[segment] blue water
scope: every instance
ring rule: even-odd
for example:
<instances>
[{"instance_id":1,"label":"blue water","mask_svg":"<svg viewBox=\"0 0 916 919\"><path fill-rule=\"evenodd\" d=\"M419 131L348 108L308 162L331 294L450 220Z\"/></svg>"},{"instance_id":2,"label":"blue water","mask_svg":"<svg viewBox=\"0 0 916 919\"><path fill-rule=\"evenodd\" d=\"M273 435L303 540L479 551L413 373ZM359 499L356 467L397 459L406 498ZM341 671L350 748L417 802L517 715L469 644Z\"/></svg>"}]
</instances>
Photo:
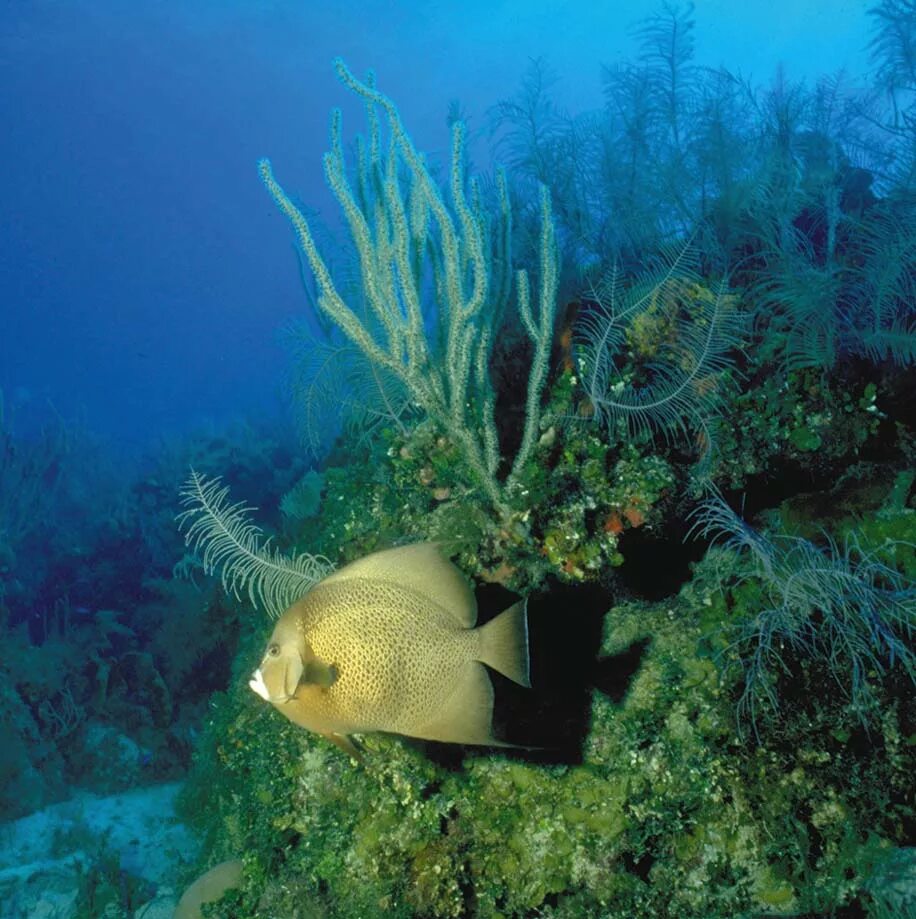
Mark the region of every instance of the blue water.
<instances>
[{"instance_id":1,"label":"blue water","mask_svg":"<svg viewBox=\"0 0 916 919\"><path fill-rule=\"evenodd\" d=\"M335 81L330 60L340 54L358 74L372 67L399 106L419 148L435 153L447 150L446 109L457 98L481 138L475 147L478 166L487 163L485 111L515 90L530 59L543 56L558 75L556 101L577 113L601 105L600 66L613 66L634 52L631 24L653 10L652 3L461 3L161 3L76 0L68 3L10 2L0 10L0 195L5 213L0 230L0 385L8 403L21 403L20 426L50 403L67 418L84 411L89 426L122 445L146 447L162 436L241 415L280 416L286 409L281 386L288 359L278 341L278 330L304 310L289 232L265 194L254 169L258 158L269 154L287 186L334 224L337 212L325 190L319 161L326 147L329 109L342 104L353 125L360 110ZM856 75L865 67L863 4L776 3L728 4L715 1L698 9L697 62L728 67L765 83L780 65L793 80L845 69Z\"/></svg>"}]
</instances>

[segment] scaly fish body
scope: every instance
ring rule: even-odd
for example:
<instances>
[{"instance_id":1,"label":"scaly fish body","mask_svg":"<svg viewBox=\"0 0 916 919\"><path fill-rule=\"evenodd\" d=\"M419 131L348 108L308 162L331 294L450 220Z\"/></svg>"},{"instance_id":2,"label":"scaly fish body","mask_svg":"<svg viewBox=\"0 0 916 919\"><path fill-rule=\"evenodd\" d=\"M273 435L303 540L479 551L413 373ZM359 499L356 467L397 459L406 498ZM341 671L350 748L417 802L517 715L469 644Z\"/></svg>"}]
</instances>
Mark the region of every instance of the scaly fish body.
<instances>
[{"instance_id":1,"label":"scaly fish body","mask_svg":"<svg viewBox=\"0 0 916 919\"><path fill-rule=\"evenodd\" d=\"M435 718L442 693L440 687L456 685L462 670L476 659L479 636L476 630L460 629L448 613L429 603L416 593L393 584L354 581L318 587L284 614L297 619L303 636L319 660L332 662L339 676L329 688L306 684L297 689L294 712L302 712L300 723L313 716L317 726L302 725L325 733L319 725L332 725L334 733L357 733L373 731L408 733Z\"/></svg>"},{"instance_id":2,"label":"scaly fish body","mask_svg":"<svg viewBox=\"0 0 916 919\"><path fill-rule=\"evenodd\" d=\"M293 722L341 743L351 733L383 731L457 743L500 743L492 734L493 689L483 661L528 686L527 634L524 603L517 604L482 628L475 628L476 602L462 575L429 544L421 544L371 555L326 578L284 613L278 622L261 665L250 686Z\"/></svg>"}]
</instances>

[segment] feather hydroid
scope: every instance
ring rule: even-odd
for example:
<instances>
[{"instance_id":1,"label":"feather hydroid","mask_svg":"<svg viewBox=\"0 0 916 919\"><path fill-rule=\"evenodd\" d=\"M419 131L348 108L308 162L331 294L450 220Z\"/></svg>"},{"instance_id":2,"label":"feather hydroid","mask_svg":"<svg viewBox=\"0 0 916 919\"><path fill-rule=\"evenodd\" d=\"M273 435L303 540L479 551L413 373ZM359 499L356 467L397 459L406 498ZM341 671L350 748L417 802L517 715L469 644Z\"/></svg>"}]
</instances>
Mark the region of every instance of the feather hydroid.
<instances>
[{"instance_id":1,"label":"feather hydroid","mask_svg":"<svg viewBox=\"0 0 916 919\"><path fill-rule=\"evenodd\" d=\"M270 545L270 539L263 539L262 530L249 519L248 514L253 509L242 502L230 503L228 499L229 487L223 486L220 477L208 479L192 469L190 477L181 491L182 503L186 508L177 518L187 544L200 558L205 571L210 574L219 569L223 588L238 599L246 592L252 604L264 608L274 619L334 568L327 558L304 553L289 557Z\"/></svg>"},{"instance_id":2,"label":"feather hydroid","mask_svg":"<svg viewBox=\"0 0 916 919\"><path fill-rule=\"evenodd\" d=\"M621 419L633 435L658 431L665 435L693 430L705 432L709 443L708 419L718 411L720 392L717 377L732 364L731 353L739 344L737 316L724 284L716 292L706 289L697 271L698 253L692 245L667 250L633 283L624 289L615 269L590 290L589 298L593 306L579 317L575 330L583 386L599 420L611 429ZM633 345L636 329L655 326L660 330L647 354L636 355ZM640 385L636 385L634 371L641 375Z\"/></svg>"}]
</instances>

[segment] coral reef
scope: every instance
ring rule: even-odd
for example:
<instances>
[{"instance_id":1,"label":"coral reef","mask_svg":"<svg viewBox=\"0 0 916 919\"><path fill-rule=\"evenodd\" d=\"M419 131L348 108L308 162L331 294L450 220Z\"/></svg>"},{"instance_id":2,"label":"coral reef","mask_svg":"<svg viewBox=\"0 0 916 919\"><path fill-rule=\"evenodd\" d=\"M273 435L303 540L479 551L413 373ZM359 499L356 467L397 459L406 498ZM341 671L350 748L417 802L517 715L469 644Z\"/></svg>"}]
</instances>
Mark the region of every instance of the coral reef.
<instances>
[{"instance_id":1,"label":"coral reef","mask_svg":"<svg viewBox=\"0 0 916 919\"><path fill-rule=\"evenodd\" d=\"M242 885L210 908L215 916L732 917L891 913L911 904L916 756L913 681L916 420L912 413L913 290L912 121L848 100L837 80L808 89L779 77L766 89L693 66L692 7L667 6L639 27L640 59L605 73L606 110L572 117L553 106L544 65L534 64L518 94L494 108L494 127L512 170L487 184L467 177L464 127L454 119L445 189L410 140L392 101L337 63L340 80L366 103L368 134L348 161L336 113L324 169L350 231L357 284L346 284L319 248L311 222L261 162L261 178L296 232L329 348L348 355L341 407L360 402L351 363L370 366L376 391L325 454L308 438L320 469L287 492L279 549L286 560L317 552L337 564L412 539L436 541L481 588L558 598L551 638L533 621L534 696L526 702L497 682L509 726L551 728L563 739L512 752L485 753L372 735L358 763L265 710L244 685L264 643L256 622L243 623L229 691L216 697L181 804L205 842L200 866L241 857ZM877 7L879 71L900 90L899 35L886 22L911 23L903 6ZM685 547L690 511L717 489L723 493ZM211 562L223 560L212 513L198 547ZM329 389L306 378L308 415ZM564 659L564 640L581 644L576 667ZM256 526L237 504L240 533ZM743 501L747 525L730 509Z\"/></svg>"},{"instance_id":2,"label":"coral reef","mask_svg":"<svg viewBox=\"0 0 916 919\"><path fill-rule=\"evenodd\" d=\"M886 539L873 548L864 543L861 531L848 529L842 548L829 536L822 537L823 547L800 537L778 534L773 540L751 529L720 499L711 499L697 510L695 524L705 538L724 539L730 548L748 555L749 571L738 579L743 614L731 626L729 652L743 667L744 688L737 709L755 725L760 707L777 708L776 673L788 670L792 656L821 661L864 721L875 710L871 684L893 667L916 684L916 656L911 649L916 632L916 593L910 580L896 568L897 560L913 554L913 543ZM916 537L916 521L910 519L907 535Z\"/></svg>"},{"instance_id":3,"label":"coral reef","mask_svg":"<svg viewBox=\"0 0 916 919\"><path fill-rule=\"evenodd\" d=\"M239 630L237 609L212 580L201 576L188 556L179 564L181 540L175 529L175 490L186 473L188 459L221 465L235 483L270 504L307 472L304 464L293 459L293 451L270 431L240 428L202 435L183 445L173 445L132 478L116 474L103 451L81 428L55 417L42 434L19 433L8 412L0 420L0 476L5 514L0 537L0 558L10 567L0 572L0 715L5 743L0 754L0 819L16 819L66 796L74 787L106 793L177 777L188 767L195 732L205 715L209 693L226 683ZM275 488L267 499L259 489Z\"/></svg>"},{"instance_id":4,"label":"coral reef","mask_svg":"<svg viewBox=\"0 0 916 919\"><path fill-rule=\"evenodd\" d=\"M712 550L680 597L662 604L622 603L607 613L601 655L612 656L647 641L638 671L620 703L594 687L590 724L577 762L543 762L537 756L465 755L457 770L433 751L379 736L367 739L364 760L356 767L337 751L267 712L239 686L217 702L212 729L183 798L183 811L205 831L215 856L245 853L244 889L216 915L436 916L593 915L733 916L827 911L860 892L911 825L913 695L896 697L885 679L881 721L868 735L847 703L813 694L804 713L758 743L738 739L734 700L738 680L720 673L705 634L724 567L735 565L731 552ZM814 684L820 677L812 670L799 678Z\"/></svg>"},{"instance_id":5,"label":"coral reef","mask_svg":"<svg viewBox=\"0 0 916 919\"><path fill-rule=\"evenodd\" d=\"M554 105L547 67L535 61L517 92L494 106L489 125L508 170L472 177L466 125L455 115L444 164L416 149L392 100L336 62L339 80L365 108L366 134L349 150L336 112L324 169L349 240L329 246L316 221L261 161L260 178L295 232L309 305L308 336L297 330L291 395L306 435L301 446L272 429L239 425L171 445L134 480L121 480L77 428L59 420L26 437L0 405L0 817L21 817L79 786L106 793L189 774L179 805L202 845L182 860L177 890L223 864L234 882L193 907L208 917L709 917L905 915L914 908L916 729L916 418L914 414L916 227L912 3L884 0L874 7L873 85L851 88L835 77L810 88L779 75L766 87L694 64L692 6L668 4L636 28L638 59L604 71L602 110L570 114ZM476 585L483 609L529 598L534 689L523 696L495 674L496 721L519 749L491 751L368 735L360 762L287 722L247 689L271 626L253 607L277 616L335 566L408 541L434 541ZM68 877L70 906L81 915L128 915L151 898L150 875L125 862L123 840L93 831ZM35 877L61 869L57 855Z\"/></svg>"},{"instance_id":6,"label":"coral reef","mask_svg":"<svg viewBox=\"0 0 916 919\"><path fill-rule=\"evenodd\" d=\"M500 455L488 364L500 314L513 270L508 243L511 239L511 214L505 177L499 176L499 207L491 241L491 216L483 211L477 184L467 185L464 173L465 126L459 119L452 125L450 208L405 129L395 104L375 88L373 76L361 83L339 58L334 67L341 82L366 102L369 134L360 147L355 184L350 181L341 138L341 113L335 110L331 124L331 151L325 156L325 176L345 216L359 260L361 283L358 298L369 306L364 320L359 305L342 297L317 247L307 219L275 179L268 159L258 165L268 192L291 223L319 289L318 306L377 372L395 377L421 411L435 421L460 452L474 482L496 509L503 509L503 485L497 477ZM549 196L544 189L540 196L539 293L533 306L527 270L514 273L518 316L533 345L525 405L524 432L513 462L509 482L525 467L539 432L541 395L546 379L556 303L556 249ZM392 142L386 155L381 152L379 111L387 125ZM436 293L435 306L430 306L426 293L429 273Z\"/></svg>"}]
</instances>

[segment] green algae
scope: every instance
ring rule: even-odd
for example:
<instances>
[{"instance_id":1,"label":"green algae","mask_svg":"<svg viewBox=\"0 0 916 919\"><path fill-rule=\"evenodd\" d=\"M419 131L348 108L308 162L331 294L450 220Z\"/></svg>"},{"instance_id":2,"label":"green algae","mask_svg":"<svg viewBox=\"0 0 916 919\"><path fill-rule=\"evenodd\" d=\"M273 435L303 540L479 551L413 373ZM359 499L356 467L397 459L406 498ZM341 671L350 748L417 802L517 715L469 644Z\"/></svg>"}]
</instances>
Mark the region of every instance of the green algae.
<instances>
[{"instance_id":1,"label":"green algae","mask_svg":"<svg viewBox=\"0 0 916 919\"><path fill-rule=\"evenodd\" d=\"M906 843L914 817L910 776L916 771L916 709L902 672L870 675L874 706L867 723L842 694L822 692L832 678L824 663L798 656L772 677L781 702L751 733L735 714L745 674L732 629L762 612L767 602L766 588L737 552L709 547L678 595L654 604L626 598L613 572L627 557L625 534L634 529L660 530L678 505L686 483L671 455L644 440L611 444L587 425L559 425L559 419L577 413L578 387L568 370L550 391L543 434L502 519L481 510L455 447L429 422L404 431L382 430L376 440L324 470L321 513L301 522L297 540L344 561L404 538L440 540L469 574L529 591L554 579L575 582L599 578L609 589L599 656L608 658L643 647L642 656L622 699L592 687L590 713L575 754L558 761L539 752L456 751L380 735L365 737L365 755L359 764L264 706L245 686L262 650L264 623L247 622L229 693L216 697L184 799L205 840L201 866L241 855L246 863L243 888L209 912L221 917L523 917L725 917L827 913L851 902L864 903L883 858ZM795 497L765 517L774 526L814 539L821 526L840 542L854 529L865 548L910 577L916 566L912 549L890 540L913 540L912 472L861 462L849 467L830 493ZM782 409L744 413L747 450ZM802 412L782 438L808 424L821 437L837 433ZM848 431L870 401L849 411ZM820 388L810 399L839 399ZM576 629L575 611L562 612Z\"/></svg>"},{"instance_id":2,"label":"green algae","mask_svg":"<svg viewBox=\"0 0 916 919\"><path fill-rule=\"evenodd\" d=\"M819 673L809 671L808 703L757 742L740 737L735 719L736 676L721 666L707 628L712 612L730 614L715 587L733 555L722 549L700 563L680 596L664 604L620 603L606 615L601 653L612 656L646 640L646 650L624 698L619 703L595 689L580 762L550 764L522 754L471 753L447 766L424 745L380 735L365 737L365 758L357 764L320 739L292 726L241 687L219 698L184 801L205 830L210 859L242 852L246 862L245 887L230 906L214 907L212 916L267 916L274 915L482 917L659 915L672 917L778 915L831 910L861 892L881 856L904 839L913 810L907 794L916 751L909 742L916 711L889 688L878 727L868 736L847 706L813 692Z\"/></svg>"}]
</instances>

